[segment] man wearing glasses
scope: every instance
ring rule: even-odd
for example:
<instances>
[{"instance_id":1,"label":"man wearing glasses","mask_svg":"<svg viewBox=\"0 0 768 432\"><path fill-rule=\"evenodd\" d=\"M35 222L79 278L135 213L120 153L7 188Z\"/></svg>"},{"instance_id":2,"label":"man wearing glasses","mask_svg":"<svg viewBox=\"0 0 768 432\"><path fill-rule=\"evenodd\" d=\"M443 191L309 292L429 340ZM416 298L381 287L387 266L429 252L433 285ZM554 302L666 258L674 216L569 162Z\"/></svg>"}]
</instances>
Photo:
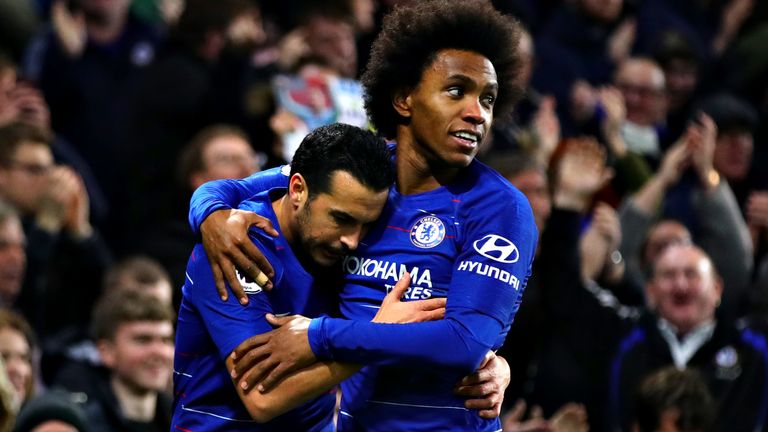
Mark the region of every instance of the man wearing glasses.
<instances>
[{"instance_id":1,"label":"man wearing glasses","mask_svg":"<svg viewBox=\"0 0 768 432\"><path fill-rule=\"evenodd\" d=\"M81 176L69 166L55 165L51 147L50 133L29 124L17 122L0 128L0 196L19 211L27 241L26 248L27 260L26 273L17 306L33 326L42 341L56 333L75 326L84 326L92 305L98 293L103 272L108 264L109 252L90 224L89 201Z\"/></svg>"}]
</instances>

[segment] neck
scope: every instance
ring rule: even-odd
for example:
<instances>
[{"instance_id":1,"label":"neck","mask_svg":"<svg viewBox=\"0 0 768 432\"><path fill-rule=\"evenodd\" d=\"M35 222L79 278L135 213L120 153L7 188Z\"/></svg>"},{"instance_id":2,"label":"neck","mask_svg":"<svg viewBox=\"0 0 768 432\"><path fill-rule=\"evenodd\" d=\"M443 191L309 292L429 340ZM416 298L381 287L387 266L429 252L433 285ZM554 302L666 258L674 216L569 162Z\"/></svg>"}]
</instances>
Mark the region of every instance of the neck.
<instances>
[{"instance_id":1,"label":"neck","mask_svg":"<svg viewBox=\"0 0 768 432\"><path fill-rule=\"evenodd\" d=\"M678 340L682 341L685 337L689 335L693 332L707 325L713 324L715 322L714 317L710 317L710 318L695 325L690 326L680 327L676 326L668 321L664 320L669 327L673 330Z\"/></svg>"},{"instance_id":2,"label":"neck","mask_svg":"<svg viewBox=\"0 0 768 432\"><path fill-rule=\"evenodd\" d=\"M272 208L275 213L279 227L288 244L292 244L294 239L293 230L293 226L291 223L291 217L293 210L287 193L280 198L272 201Z\"/></svg>"},{"instance_id":3,"label":"neck","mask_svg":"<svg viewBox=\"0 0 768 432\"><path fill-rule=\"evenodd\" d=\"M128 385L115 375L113 374L111 381L111 386L116 397L122 413L125 418L129 420L141 422L148 422L154 419L155 415L157 399L157 392L151 391L138 391L133 387Z\"/></svg>"},{"instance_id":4,"label":"neck","mask_svg":"<svg viewBox=\"0 0 768 432\"><path fill-rule=\"evenodd\" d=\"M98 22L92 20L87 22L87 29L88 37L99 44L108 44L117 40L122 33L124 29L127 17L126 15Z\"/></svg>"},{"instance_id":5,"label":"neck","mask_svg":"<svg viewBox=\"0 0 768 432\"><path fill-rule=\"evenodd\" d=\"M397 136L397 150L396 166L398 191L404 195L426 192L436 189L454 180L461 169L440 164L432 153L417 144L415 138L401 127Z\"/></svg>"},{"instance_id":6,"label":"neck","mask_svg":"<svg viewBox=\"0 0 768 432\"><path fill-rule=\"evenodd\" d=\"M301 242L301 238L299 234L299 225L297 211L292 206L288 193L282 197L272 202L273 209L276 215L279 227L287 243L289 244L294 255L304 269L311 273L323 270L318 265L303 248Z\"/></svg>"}]
</instances>

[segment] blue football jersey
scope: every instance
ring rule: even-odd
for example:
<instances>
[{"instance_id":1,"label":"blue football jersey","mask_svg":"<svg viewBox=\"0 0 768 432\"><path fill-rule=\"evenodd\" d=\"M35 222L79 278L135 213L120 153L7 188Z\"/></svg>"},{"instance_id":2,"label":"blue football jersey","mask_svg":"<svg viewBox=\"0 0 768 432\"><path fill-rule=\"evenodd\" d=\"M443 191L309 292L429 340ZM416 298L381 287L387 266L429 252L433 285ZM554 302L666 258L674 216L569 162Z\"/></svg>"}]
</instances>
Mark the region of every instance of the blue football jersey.
<instances>
[{"instance_id":1,"label":"blue football jersey","mask_svg":"<svg viewBox=\"0 0 768 432\"><path fill-rule=\"evenodd\" d=\"M403 196L393 188L380 222L353 253L344 260L345 283L341 295L341 313L350 320L330 319L313 320L309 340L320 357L368 364L365 368L342 384L342 403L338 427L339 431L444 430L500 430L500 421L480 419L476 411L464 409L464 399L453 394L453 389L462 377L476 369L487 351L501 346L521 301L523 290L530 274L537 238L532 212L525 196L492 170L478 162L473 162L453 184L425 193ZM411 274L411 284L404 297L407 301L447 296L446 318L440 321L405 325L382 325L370 323L385 295L406 271Z\"/></svg>"},{"instance_id":2,"label":"blue football jersey","mask_svg":"<svg viewBox=\"0 0 768 432\"><path fill-rule=\"evenodd\" d=\"M257 424L250 416L237 393L225 364L225 359L242 341L254 335L270 331L271 327L264 317L266 313L283 314L301 314L312 318L338 310L338 292L328 288L328 280L323 281L325 287L314 287L315 278L303 269L282 234L275 239L255 230L251 230L251 239L269 260L275 270L274 289L267 293L251 280L238 273L238 277L249 298L249 304L243 307L232 296L224 303L218 295L211 270L203 247L199 244L195 246L188 263L186 280L178 319L174 365L174 400L172 430L205 431L285 431L290 430L323 431L332 426L335 395L328 393L264 424ZM241 209L253 211L270 219L279 232L279 227L271 205L270 196L266 191L240 204Z\"/></svg>"},{"instance_id":3,"label":"blue football jersey","mask_svg":"<svg viewBox=\"0 0 768 432\"><path fill-rule=\"evenodd\" d=\"M530 273L538 236L530 207L524 195L491 169L475 160L452 184L425 193L403 196L392 187L381 218L355 251L342 262L345 280L341 295L341 311L346 320L322 318L311 322L309 336L313 350L319 358L361 363L369 365L342 384L342 406L338 421L339 430L389 431L394 430L462 430L497 431L501 429L499 421L479 418L477 411L464 408L464 399L453 395L453 389L460 379L477 368L486 352L501 346L521 301L524 288ZM386 294L406 271L411 274L411 285L403 297L409 301L448 296L446 320L405 325L370 323ZM259 189L260 185L276 179L273 171L242 180L217 182L194 196L189 220L195 229L207 214L205 209L232 206Z\"/></svg>"}]
</instances>

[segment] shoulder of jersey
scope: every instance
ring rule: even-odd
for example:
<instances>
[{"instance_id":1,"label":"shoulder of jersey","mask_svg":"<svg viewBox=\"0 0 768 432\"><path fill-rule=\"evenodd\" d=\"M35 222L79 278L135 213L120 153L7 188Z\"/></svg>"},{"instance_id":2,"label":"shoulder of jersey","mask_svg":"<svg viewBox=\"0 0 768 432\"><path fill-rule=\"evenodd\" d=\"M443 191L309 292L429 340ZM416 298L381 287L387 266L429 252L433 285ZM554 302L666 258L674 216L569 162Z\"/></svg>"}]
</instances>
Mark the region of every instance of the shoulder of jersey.
<instances>
[{"instance_id":1,"label":"shoulder of jersey","mask_svg":"<svg viewBox=\"0 0 768 432\"><path fill-rule=\"evenodd\" d=\"M495 171L483 164L478 162L472 165L467 175L472 176L467 179L470 183L471 187L467 189L467 194L476 196L481 199L489 198L495 201L504 201L503 197L505 196L513 200L519 197L521 193L506 179Z\"/></svg>"}]
</instances>

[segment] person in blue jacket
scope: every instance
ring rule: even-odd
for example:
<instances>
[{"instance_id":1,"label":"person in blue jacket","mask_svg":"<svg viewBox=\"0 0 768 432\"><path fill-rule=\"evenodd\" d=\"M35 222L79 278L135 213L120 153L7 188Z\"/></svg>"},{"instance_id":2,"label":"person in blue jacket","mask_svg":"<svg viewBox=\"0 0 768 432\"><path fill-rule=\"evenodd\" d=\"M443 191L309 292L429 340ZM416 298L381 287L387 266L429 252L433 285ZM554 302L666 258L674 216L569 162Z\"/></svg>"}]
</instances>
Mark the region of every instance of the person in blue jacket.
<instances>
[{"instance_id":1,"label":"person in blue jacket","mask_svg":"<svg viewBox=\"0 0 768 432\"><path fill-rule=\"evenodd\" d=\"M312 383L298 377L281 390L267 394L256 392L245 393L233 383L228 369L232 367L230 354L236 346L249 337L272 329L265 318L266 313L299 313L313 317L335 313L338 308L337 290L340 273L328 270L329 266L339 261L342 256L357 247L359 239L381 212L394 176L386 144L372 133L349 125L336 124L319 128L305 138L297 152L290 173L288 187L276 187L255 195L240 204L241 209L260 213L269 219L281 235L272 237L258 230L249 232L250 239L274 264L276 289L266 292L242 275L242 283L250 300L246 308L234 301L222 303L213 286L214 280L203 246L197 243L189 259L178 320L174 368L173 430L214 431L326 431L331 430L335 397L326 387L312 389ZM322 364L309 370L323 375L327 370Z\"/></svg>"},{"instance_id":2,"label":"person in blue jacket","mask_svg":"<svg viewBox=\"0 0 768 432\"><path fill-rule=\"evenodd\" d=\"M538 235L527 198L498 174L473 158L486 138L494 117L510 110L520 92L517 84L519 25L483 0L415 2L399 8L386 18L362 80L366 91L366 109L379 134L396 140L393 149L396 178L381 216L366 237L341 261L345 280L339 296L342 319L323 317L309 321L302 317L269 318L277 330L248 340L234 351L237 376L244 376L243 385L268 393L281 379L322 359L367 365L343 384L338 430L500 430L497 401L479 413L466 407L463 398L453 392L457 382L480 366L488 352L500 348L517 310L530 272ZM255 277L275 274L249 246L226 248L253 222L264 220L229 208L280 180L274 170L239 181L228 181L205 185L193 196L190 218L193 229L200 226L205 244L221 288L224 277L234 286L235 266ZM370 323L387 293L405 273L410 273L410 285L403 296L404 301L448 297L445 320L410 324Z\"/></svg>"}]
</instances>

